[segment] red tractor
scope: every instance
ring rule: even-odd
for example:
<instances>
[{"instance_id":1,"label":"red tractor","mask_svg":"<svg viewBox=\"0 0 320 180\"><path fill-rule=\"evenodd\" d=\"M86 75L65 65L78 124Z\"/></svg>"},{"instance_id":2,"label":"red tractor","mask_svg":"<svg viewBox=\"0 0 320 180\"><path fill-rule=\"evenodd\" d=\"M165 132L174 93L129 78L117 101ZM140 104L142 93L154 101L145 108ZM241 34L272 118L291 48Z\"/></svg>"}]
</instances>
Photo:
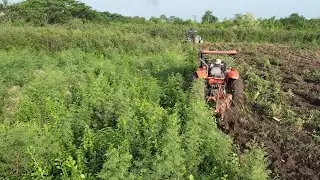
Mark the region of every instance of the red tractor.
<instances>
[{"instance_id":1,"label":"red tractor","mask_svg":"<svg viewBox=\"0 0 320 180\"><path fill-rule=\"evenodd\" d=\"M237 70L233 68L228 68L224 62L217 58L214 62L208 62L210 61L203 56L208 55L235 55L238 53L234 50L228 51L219 51L201 50L200 53L200 59L199 57L200 62L199 67L195 74L194 73L195 78L200 78L206 80L206 90L205 92L207 101L215 105L215 112L218 117L223 118L226 110L230 108L232 104L242 104L243 98L243 83Z\"/></svg>"}]
</instances>

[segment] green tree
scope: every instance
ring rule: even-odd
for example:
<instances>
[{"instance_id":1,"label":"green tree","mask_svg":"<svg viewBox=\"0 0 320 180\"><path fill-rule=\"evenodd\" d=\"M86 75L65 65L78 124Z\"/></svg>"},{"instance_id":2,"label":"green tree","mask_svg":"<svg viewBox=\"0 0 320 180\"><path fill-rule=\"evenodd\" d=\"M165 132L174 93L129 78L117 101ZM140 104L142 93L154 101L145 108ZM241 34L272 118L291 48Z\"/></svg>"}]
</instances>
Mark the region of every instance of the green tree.
<instances>
[{"instance_id":1,"label":"green tree","mask_svg":"<svg viewBox=\"0 0 320 180\"><path fill-rule=\"evenodd\" d=\"M160 19L164 22L168 22L169 20L170 19L165 16L167 15L162 14L160 17Z\"/></svg>"},{"instance_id":2,"label":"green tree","mask_svg":"<svg viewBox=\"0 0 320 180\"><path fill-rule=\"evenodd\" d=\"M280 21L287 29L298 28L303 28L305 26L306 22L306 18L303 16L298 14L298 13L294 13L292 14L288 17L280 19Z\"/></svg>"},{"instance_id":3,"label":"green tree","mask_svg":"<svg viewBox=\"0 0 320 180\"><path fill-rule=\"evenodd\" d=\"M184 21L184 24L187 25L195 25L197 23L195 21L191 19L186 19L188 20Z\"/></svg>"},{"instance_id":4,"label":"green tree","mask_svg":"<svg viewBox=\"0 0 320 180\"><path fill-rule=\"evenodd\" d=\"M184 20L178 17L174 16L170 16L168 20L168 22L175 24L183 24L184 22Z\"/></svg>"},{"instance_id":5,"label":"green tree","mask_svg":"<svg viewBox=\"0 0 320 180\"><path fill-rule=\"evenodd\" d=\"M255 14L249 13L245 13L247 14L236 14L234 20L235 24L241 27L253 28L258 27L259 22L254 15Z\"/></svg>"},{"instance_id":6,"label":"green tree","mask_svg":"<svg viewBox=\"0 0 320 180\"><path fill-rule=\"evenodd\" d=\"M138 24L145 23L146 21L147 20L143 17L136 16L132 17L132 19L131 19L133 23Z\"/></svg>"},{"instance_id":7,"label":"green tree","mask_svg":"<svg viewBox=\"0 0 320 180\"><path fill-rule=\"evenodd\" d=\"M64 23L68 22L72 18L77 18L85 20L93 20L97 14L90 7L85 5L85 4L75 0L49 0L51 1L45 0L27 0L20 3L10 6L11 19L15 20L16 19L23 19L27 21L27 22L31 22L38 25L47 24Z\"/></svg>"},{"instance_id":8,"label":"green tree","mask_svg":"<svg viewBox=\"0 0 320 180\"><path fill-rule=\"evenodd\" d=\"M307 26L311 29L319 31L320 27L320 19L314 18L313 19L309 19L305 25L305 27ZM318 31L318 40L320 40L320 35Z\"/></svg>"},{"instance_id":9,"label":"green tree","mask_svg":"<svg viewBox=\"0 0 320 180\"><path fill-rule=\"evenodd\" d=\"M218 22L219 18L218 20L218 17L217 17L212 14L213 12L209 10L208 9L202 17L202 24L209 24Z\"/></svg>"},{"instance_id":10,"label":"green tree","mask_svg":"<svg viewBox=\"0 0 320 180\"><path fill-rule=\"evenodd\" d=\"M117 13L104 12L102 13L105 17L105 18L111 21L120 22L118 21L123 22L136 22L134 21L138 19L137 17L130 18L132 17L127 17ZM139 21L141 21L141 19L145 20L144 18L140 18L139 17Z\"/></svg>"},{"instance_id":11,"label":"green tree","mask_svg":"<svg viewBox=\"0 0 320 180\"><path fill-rule=\"evenodd\" d=\"M149 21L157 24L162 22L162 19L160 18L155 17L151 17L149 20Z\"/></svg>"},{"instance_id":12,"label":"green tree","mask_svg":"<svg viewBox=\"0 0 320 180\"><path fill-rule=\"evenodd\" d=\"M282 27L280 22L277 20L275 16L272 17L267 19L263 19L259 20L261 27L270 29L274 29Z\"/></svg>"}]
</instances>

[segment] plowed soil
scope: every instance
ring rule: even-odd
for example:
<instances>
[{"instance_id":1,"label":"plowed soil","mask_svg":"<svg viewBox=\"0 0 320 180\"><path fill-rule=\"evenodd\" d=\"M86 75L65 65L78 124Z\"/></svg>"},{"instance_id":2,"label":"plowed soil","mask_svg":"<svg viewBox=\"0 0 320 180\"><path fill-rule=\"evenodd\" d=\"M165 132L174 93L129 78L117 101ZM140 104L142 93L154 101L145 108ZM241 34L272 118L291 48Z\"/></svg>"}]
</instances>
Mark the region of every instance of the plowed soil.
<instances>
[{"instance_id":1,"label":"plowed soil","mask_svg":"<svg viewBox=\"0 0 320 180\"><path fill-rule=\"evenodd\" d=\"M320 111L320 83L307 78L311 71L320 71L320 49L307 50L295 49L291 47L276 45L242 44L210 44L210 49L236 49L240 53L235 57L239 64L243 66L249 66L260 69L262 73L271 73L265 70L259 61L259 57L266 56L270 59L275 59L279 62L272 66L272 72L276 72L275 77L277 82L281 84L281 91L287 91L291 90L293 94L285 103L289 104L298 117L306 121L300 129L289 123L282 123L279 119L268 116L261 111L251 103L246 103L244 108L239 108L235 107L229 110L221 124L225 132L233 136L233 137L241 152L250 142L258 143L268 154L271 161L270 168L273 172L274 176L279 175L281 179L311 179L318 180L320 177L320 143L319 136L314 132L320 132L320 118L311 113ZM245 80L244 81L245 86L248 86Z\"/></svg>"}]
</instances>

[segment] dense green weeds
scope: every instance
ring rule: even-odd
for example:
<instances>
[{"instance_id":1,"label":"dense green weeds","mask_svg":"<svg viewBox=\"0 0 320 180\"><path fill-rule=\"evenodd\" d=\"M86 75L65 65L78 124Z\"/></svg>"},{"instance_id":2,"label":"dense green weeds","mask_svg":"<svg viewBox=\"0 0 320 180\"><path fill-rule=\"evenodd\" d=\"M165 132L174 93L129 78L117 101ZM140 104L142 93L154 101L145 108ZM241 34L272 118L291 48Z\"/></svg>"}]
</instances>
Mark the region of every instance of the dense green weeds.
<instances>
[{"instance_id":1,"label":"dense green weeds","mask_svg":"<svg viewBox=\"0 0 320 180\"><path fill-rule=\"evenodd\" d=\"M257 177L265 179L268 175L264 153L254 150L247 153L243 162L233 150L231 138L223 134L217 127L203 99L203 82L197 82L194 86L190 82L190 77L196 66L195 62L196 50L187 45L183 45L174 39L155 37L143 32L127 32L111 27L69 30L64 27L42 27L44 28L2 26L0 59L1 77L0 91L1 100L0 151L0 178L81 179L111 178L150 179L177 178L246 178Z\"/></svg>"}]
</instances>

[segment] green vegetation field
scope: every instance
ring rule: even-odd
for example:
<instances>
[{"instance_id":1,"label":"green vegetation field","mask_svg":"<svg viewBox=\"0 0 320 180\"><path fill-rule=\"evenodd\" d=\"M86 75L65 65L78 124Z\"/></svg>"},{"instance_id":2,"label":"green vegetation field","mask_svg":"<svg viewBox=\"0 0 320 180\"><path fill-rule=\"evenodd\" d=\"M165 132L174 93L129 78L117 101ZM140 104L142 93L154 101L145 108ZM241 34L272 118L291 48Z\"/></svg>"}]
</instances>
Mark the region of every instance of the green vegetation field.
<instances>
[{"instance_id":1,"label":"green vegetation field","mask_svg":"<svg viewBox=\"0 0 320 180\"><path fill-rule=\"evenodd\" d=\"M197 58L199 47L183 42L185 33L190 28L190 24L147 21L138 23L134 19L116 20L106 22L82 21L78 19L70 19L67 23L57 22L45 24L23 20L16 21L3 19L0 24L0 179L201 179L316 179L320 177L320 118L320 41L317 37L317 28L309 27L293 29L275 26L267 28L269 21L257 21L261 25L245 27L231 21L209 24L193 24L205 41L212 42L209 49L235 49L239 51L234 65L240 70L245 83L246 95L246 103L244 108L230 113L225 125L233 126L226 132L219 128L204 98L204 83L200 80L192 83L191 78L197 67Z\"/></svg>"},{"instance_id":2,"label":"green vegetation field","mask_svg":"<svg viewBox=\"0 0 320 180\"><path fill-rule=\"evenodd\" d=\"M243 163L232 149L232 140L218 129L203 99L203 86L200 82L193 85L188 82L196 66L196 49L171 40L123 29L118 25L70 30L65 27L48 27L42 28L5 26L1 41L7 49L1 51L1 107L2 111L1 136L1 177L42 178L48 177L61 178L117 178L122 179L126 177L149 179L178 178L209 178L260 177L265 178L267 174L262 151L253 150L245 154Z\"/></svg>"}]
</instances>

